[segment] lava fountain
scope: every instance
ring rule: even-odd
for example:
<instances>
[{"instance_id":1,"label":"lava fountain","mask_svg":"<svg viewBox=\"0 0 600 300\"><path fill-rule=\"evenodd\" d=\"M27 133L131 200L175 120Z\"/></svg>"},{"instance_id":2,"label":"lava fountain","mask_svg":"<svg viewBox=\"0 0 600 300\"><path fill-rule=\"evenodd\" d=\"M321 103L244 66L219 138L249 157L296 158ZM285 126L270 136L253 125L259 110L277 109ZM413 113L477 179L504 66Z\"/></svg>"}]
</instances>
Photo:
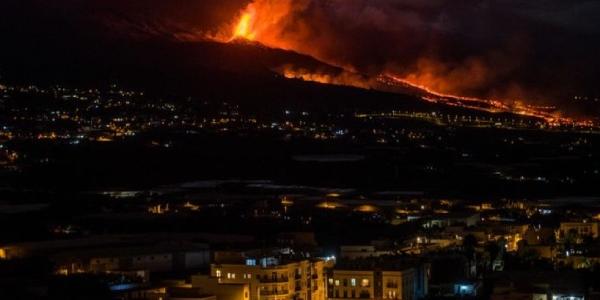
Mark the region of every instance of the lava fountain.
<instances>
[{"instance_id":1,"label":"lava fountain","mask_svg":"<svg viewBox=\"0 0 600 300\"><path fill-rule=\"evenodd\" d=\"M234 29L233 34L230 40L240 39L240 38L248 40L254 40L256 37L256 32L253 31L254 27L254 24L256 20L256 9L251 3L242 14L237 24Z\"/></svg>"}]
</instances>

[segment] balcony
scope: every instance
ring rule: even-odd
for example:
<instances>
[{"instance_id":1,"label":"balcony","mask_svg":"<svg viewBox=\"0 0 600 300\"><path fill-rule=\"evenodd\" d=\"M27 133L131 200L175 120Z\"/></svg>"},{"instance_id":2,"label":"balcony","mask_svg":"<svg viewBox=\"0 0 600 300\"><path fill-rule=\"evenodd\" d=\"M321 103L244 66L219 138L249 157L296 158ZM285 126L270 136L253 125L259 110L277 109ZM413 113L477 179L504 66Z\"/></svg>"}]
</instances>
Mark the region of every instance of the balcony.
<instances>
[{"instance_id":1,"label":"balcony","mask_svg":"<svg viewBox=\"0 0 600 300\"><path fill-rule=\"evenodd\" d=\"M289 292L286 290L275 290L277 291L269 290L263 290L265 291L260 291L260 296L277 296L288 295Z\"/></svg>"},{"instance_id":2,"label":"balcony","mask_svg":"<svg viewBox=\"0 0 600 300\"><path fill-rule=\"evenodd\" d=\"M275 278L271 277L262 277L264 278L260 278L260 282L263 283L285 283L289 282L289 281L288 277L279 277Z\"/></svg>"}]
</instances>

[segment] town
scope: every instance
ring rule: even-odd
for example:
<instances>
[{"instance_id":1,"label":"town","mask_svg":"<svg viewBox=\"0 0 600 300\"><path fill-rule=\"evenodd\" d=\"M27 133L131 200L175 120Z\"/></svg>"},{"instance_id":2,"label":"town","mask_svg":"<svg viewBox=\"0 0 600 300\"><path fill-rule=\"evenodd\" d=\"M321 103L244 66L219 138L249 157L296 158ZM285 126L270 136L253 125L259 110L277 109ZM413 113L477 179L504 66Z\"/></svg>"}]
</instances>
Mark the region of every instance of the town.
<instances>
[{"instance_id":1,"label":"town","mask_svg":"<svg viewBox=\"0 0 600 300\"><path fill-rule=\"evenodd\" d=\"M596 126L549 127L543 120L508 114L501 115L450 109L367 109L334 113L290 106L256 110L242 104L188 97L167 98L113 85L96 89L3 85L0 92L3 113L0 118L2 159L0 217L0 295L9 299L198 299L215 300L436 299L595 299L599 298L600 244L599 236L600 204L594 195L600 168L596 157L600 140ZM245 149L243 157L235 158L239 148Z\"/></svg>"},{"instance_id":2,"label":"town","mask_svg":"<svg viewBox=\"0 0 600 300\"><path fill-rule=\"evenodd\" d=\"M442 299L489 297L493 299L595 299L599 296L600 245L599 241L600 207L595 199L560 198L543 201L509 200L496 202L430 199L418 193L382 192L362 196L351 190L327 190L298 186L278 186L268 182L248 181L211 181L190 183L148 191L122 191L103 194L111 200L102 204L101 212L89 213L71 219L72 224L57 224L51 228L54 239L34 242L3 243L0 248L0 265L3 272L27 266L31 272L15 276L0 275L0 289L32 300L47 295L60 299L79 297L90 299ZM49 208L30 206L2 214L15 216Z\"/></svg>"}]
</instances>

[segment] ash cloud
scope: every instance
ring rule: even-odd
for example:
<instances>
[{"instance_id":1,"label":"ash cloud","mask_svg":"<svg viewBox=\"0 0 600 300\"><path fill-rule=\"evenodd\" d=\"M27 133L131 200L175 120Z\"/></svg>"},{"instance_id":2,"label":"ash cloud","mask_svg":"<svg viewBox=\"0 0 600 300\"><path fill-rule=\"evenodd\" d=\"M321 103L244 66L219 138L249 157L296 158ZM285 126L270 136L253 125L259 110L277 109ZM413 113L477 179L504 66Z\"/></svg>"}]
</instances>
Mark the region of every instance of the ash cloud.
<instances>
[{"instance_id":1,"label":"ash cloud","mask_svg":"<svg viewBox=\"0 0 600 300\"><path fill-rule=\"evenodd\" d=\"M512 99L524 99L535 102L565 104L571 96L580 94L599 95L597 86L599 61L596 55L600 49L600 24L594 20L600 11L600 4L596 1L569 1L553 0L531 1L502 0L466 1L415 0L298 0L285 18L279 20L265 39L266 43L293 49L339 65L370 73L392 72L446 93ZM256 0L256 4L272 2L268 0Z\"/></svg>"}]
</instances>

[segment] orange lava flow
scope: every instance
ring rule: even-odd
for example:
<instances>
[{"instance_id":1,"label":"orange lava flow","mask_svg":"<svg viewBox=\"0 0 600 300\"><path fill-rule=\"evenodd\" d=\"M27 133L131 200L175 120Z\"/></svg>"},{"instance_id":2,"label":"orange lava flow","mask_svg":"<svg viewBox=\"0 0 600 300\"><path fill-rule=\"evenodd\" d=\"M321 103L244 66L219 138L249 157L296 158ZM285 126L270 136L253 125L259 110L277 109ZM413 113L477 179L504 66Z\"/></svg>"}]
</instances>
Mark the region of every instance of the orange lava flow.
<instances>
[{"instance_id":1,"label":"orange lava flow","mask_svg":"<svg viewBox=\"0 0 600 300\"><path fill-rule=\"evenodd\" d=\"M420 76L401 77L393 74L385 74L375 77L369 77L350 71L346 68L339 74L332 74L325 72L307 70L282 66L276 71L285 77L327 84L350 86L367 89L380 89L386 91L412 91L426 101L496 113L506 112L541 119L550 126L583 126L590 127L594 125L591 121L576 120L562 116L552 107L535 106L526 104L522 101L478 98L445 93L430 87L439 86L434 83L429 84L420 80ZM240 12L235 21L226 31L223 40L229 42L241 39L260 42L266 46L297 51L302 53L302 49L307 50L294 37L284 33L283 28L293 11L303 7L306 1L286 0L254 0Z\"/></svg>"},{"instance_id":2,"label":"orange lava flow","mask_svg":"<svg viewBox=\"0 0 600 300\"><path fill-rule=\"evenodd\" d=\"M519 115L533 117L543 119L550 125L558 126L561 125L581 125L588 124L587 122L581 123L577 122L573 119L560 116L529 105L525 105L520 101L513 101L513 106L506 105L507 101L492 99L487 99L472 97L468 97L438 92L425 86L414 83L406 79L391 75L384 75L387 77L402 84L407 85L425 91L427 95L423 96L425 100L476 109L483 110L494 113L503 112L509 112ZM483 104L489 106L488 108L479 106L469 105L471 103ZM458 101L458 103L450 103L453 101Z\"/></svg>"},{"instance_id":3,"label":"orange lava flow","mask_svg":"<svg viewBox=\"0 0 600 300\"><path fill-rule=\"evenodd\" d=\"M335 75L328 74L324 72L314 72L300 68L295 68L288 66L274 70L289 79L298 79L311 82L344 86L349 86L366 89L374 88L371 83L358 75L350 72L345 72Z\"/></svg>"}]
</instances>

